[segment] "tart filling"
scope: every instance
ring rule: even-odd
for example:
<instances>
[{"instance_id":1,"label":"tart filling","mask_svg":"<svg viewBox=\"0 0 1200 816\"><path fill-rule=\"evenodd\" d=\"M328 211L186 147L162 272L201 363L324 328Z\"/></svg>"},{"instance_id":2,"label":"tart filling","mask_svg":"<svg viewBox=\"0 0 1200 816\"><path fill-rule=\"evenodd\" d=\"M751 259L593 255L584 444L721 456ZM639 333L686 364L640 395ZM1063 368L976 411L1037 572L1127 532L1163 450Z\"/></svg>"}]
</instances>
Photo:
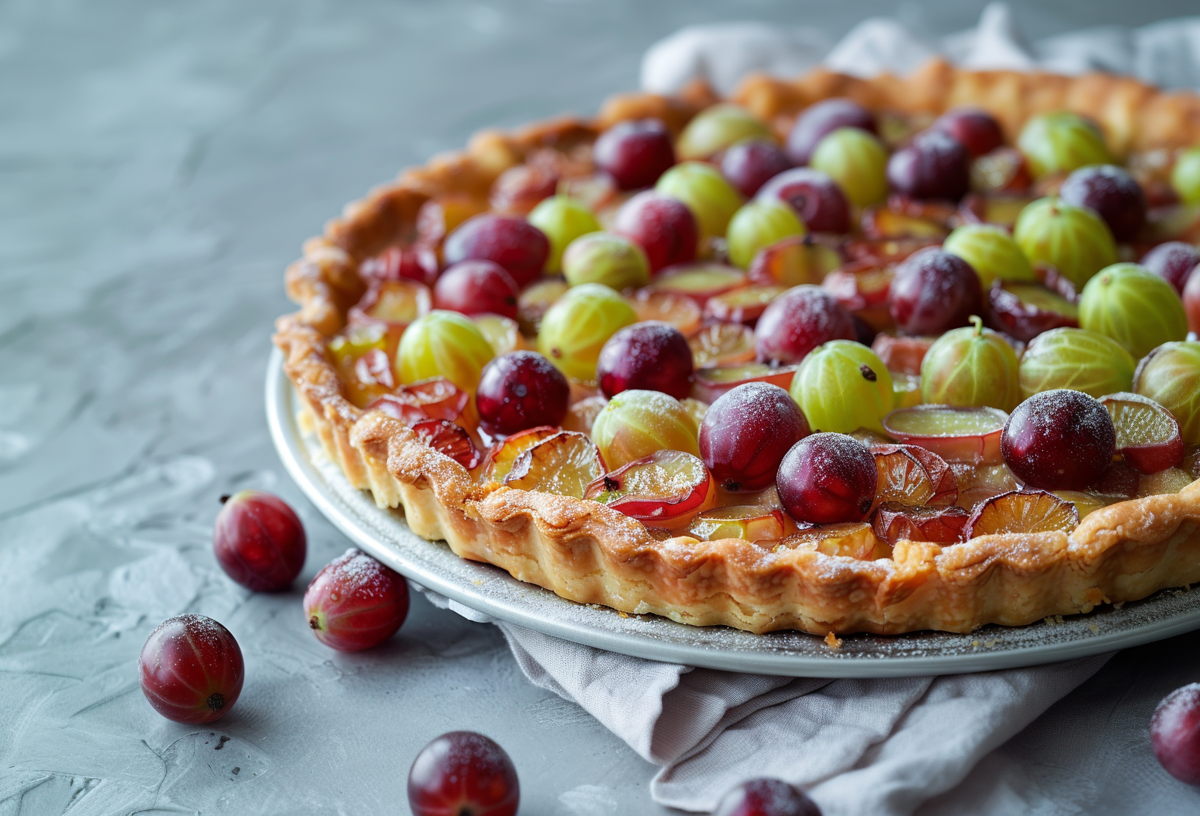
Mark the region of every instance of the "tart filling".
<instances>
[{"instance_id":1,"label":"tart filling","mask_svg":"<svg viewBox=\"0 0 1200 816\"><path fill-rule=\"evenodd\" d=\"M414 531L571 599L703 625L720 623L754 631L967 631L989 622L1017 625L1200 580L1200 454L1200 343L1188 340L1188 245L1200 238L1200 182L1185 173L1200 132L1200 103L1115 78L960 72L935 62L907 79L860 80L819 72L790 83L753 78L727 103L698 86L677 99L633 95L612 100L594 122L559 121L512 134L481 134L464 153L439 158L349 207L288 271L289 292L303 310L279 320L276 341L324 445L356 487L370 489L381 507L402 507ZM1019 86L1038 87L1037 107L1006 103ZM954 108L966 96L982 108Z\"/></svg>"}]
</instances>

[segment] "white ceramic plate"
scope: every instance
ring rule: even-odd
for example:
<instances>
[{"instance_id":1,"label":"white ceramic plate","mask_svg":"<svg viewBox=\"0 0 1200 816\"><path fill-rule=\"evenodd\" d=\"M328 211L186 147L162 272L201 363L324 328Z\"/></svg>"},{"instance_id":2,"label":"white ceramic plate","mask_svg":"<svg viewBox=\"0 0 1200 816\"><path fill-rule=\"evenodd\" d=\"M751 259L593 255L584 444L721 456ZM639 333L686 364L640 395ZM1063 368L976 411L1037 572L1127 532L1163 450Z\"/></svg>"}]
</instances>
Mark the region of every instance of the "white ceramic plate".
<instances>
[{"instance_id":1,"label":"white ceramic plate","mask_svg":"<svg viewBox=\"0 0 1200 816\"><path fill-rule=\"evenodd\" d=\"M611 609L568 601L547 590L517 580L496 567L460 559L442 542L429 542L412 533L399 512L378 509L368 492L353 489L325 454L315 436L302 434L296 419L294 390L282 371L282 356L277 349L270 360L266 383L266 408L271 434L284 466L316 507L361 548L424 587L486 615L582 644L638 657L717 669L778 675L824 677L892 677L973 672L1035 665L1092 655L1154 641L1200 628L1200 591L1168 590L1118 609L1109 606L1056 623L1042 622L1019 628L988 626L968 635L928 632L889 637L846 635L840 650L828 648L822 638L794 631L757 635L726 627L693 627L656 616L622 615Z\"/></svg>"}]
</instances>

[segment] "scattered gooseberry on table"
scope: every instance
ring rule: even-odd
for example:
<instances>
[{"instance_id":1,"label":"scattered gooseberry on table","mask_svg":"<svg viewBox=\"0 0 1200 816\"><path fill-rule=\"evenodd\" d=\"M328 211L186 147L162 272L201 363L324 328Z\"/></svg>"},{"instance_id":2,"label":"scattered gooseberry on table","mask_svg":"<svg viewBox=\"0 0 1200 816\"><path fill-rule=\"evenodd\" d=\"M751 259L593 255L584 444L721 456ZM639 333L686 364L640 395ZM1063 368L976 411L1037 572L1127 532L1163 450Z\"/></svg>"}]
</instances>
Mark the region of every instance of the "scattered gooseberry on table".
<instances>
[{"instance_id":1,"label":"scattered gooseberry on table","mask_svg":"<svg viewBox=\"0 0 1200 816\"><path fill-rule=\"evenodd\" d=\"M803 791L781 780L770 778L758 778L746 781L726 793L719 802L713 816L821 816L821 810Z\"/></svg>"},{"instance_id":2,"label":"scattered gooseberry on table","mask_svg":"<svg viewBox=\"0 0 1200 816\"><path fill-rule=\"evenodd\" d=\"M241 651L232 634L218 622L203 615L185 614L166 620L154 629L143 646L139 659L139 677L142 690L149 703L160 715L177 722L195 724L211 722L227 714L239 697L244 682L244 663Z\"/></svg>"},{"instance_id":3,"label":"scattered gooseberry on table","mask_svg":"<svg viewBox=\"0 0 1200 816\"><path fill-rule=\"evenodd\" d=\"M537 426L560 424L566 415L570 396L570 386L564 374L540 353L529 351L516 351L495 357L483 368L476 394L476 402L481 422L488 432L506 435Z\"/></svg>"},{"instance_id":4,"label":"scattered gooseberry on table","mask_svg":"<svg viewBox=\"0 0 1200 816\"><path fill-rule=\"evenodd\" d=\"M709 408L700 424L698 443L701 457L723 489L734 492L762 490L772 485L784 454L797 442L811 432L803 413L785 389L768 383L755 382L737 386L718 398Z\"/></svg>"},{"instance_id":5,"label":"scattered gooseberry on table","mask_svg":"<svg viewBox=\"0 0 1200 816\"><path fill-rule=\"evenodd\" d=\"M222 507L216 518L213 536L214 555L225 573L237 583L253 591L276 592L291 586L303 567L307 550L305 530L299 518L289 505L274 495L262 491L246 490L222 498Z\"/></svg>"},{"instance_id":6,"label":"scattered gooseberry on table","mask_svg":"<svg viewBox=\"0 0 1200 816\"><path fill-rule=\"evenodd\" d=\"M496 742L478 732L456 731L438 736L422 749L415 759L409 771L407 787L409 804L414 816L516 816L520 797L519 779L511 758Z\"/></svg>"},{"instance_id":7,"label":"scattered gooseberry on table","mask_svg":"<svg viewBox=\"0 0 1200 816\"><path fill-rule=\"evenodd\" d=\"M878 478L875 459L864 446L850 436L837 433L817 432L797 442L782 459L777 474L777 486L784 510L796 521L823 524L860 521L867 517L875 498Z\"/></svg>"},{"instance_id":8,"label":"scattered gooseberry on table","mask_svg":"<svg viewBox=\"0 0 1200 816\"><path fill-rule=\"evenodd\" d=\"M1116 449L1115 429L1108 412L1096 399L1079 391L1058 389L1036 394L1023 402L1010 415L1001 436L1001 448L1005 463L1026 484L1046 490L1083 490L1095 482L1112 459Z\"/></svg>"},{"instance_id":9,"label":"scattered gooseberry on table","mask_svg":"<svg viewBox=\"0 0 1200 816\"><path fill-rule=\"evenodd\" d=\"M686 398L691 391L693 370L693 355L687 339L680 331L666 323L653 321L635 323L616 332L604 345L597 360L596 377L602 392L610 398L621 392L632 389L660 391L678 399Z\"/></svg>"},{"instance_id":10,"label":"scattered gooseberry on table","mask_svg":"<svg viewBox=\"0 0 1200 816\"><path fill-rule=\"evenodd\" d=\"M339 651L353 652L372 648L391 638L403 624L409 610L409 592L405 579L393 570L365 553L352 548L317 572L305 593L303 603L305 617L317 638L326 645Z\"/></svg>"},{"instance_id":11,"label":"scattered gooseberry on table","mask_svg":"<svg viewBox=\"0 0 1200 816\"><path fill-rule=\"evenodd\" d=\"M1200 785L1200 683L1193 683L1176 690L1163 699L1156 708L1150 723L1150 739L1155 755L1166 771L1179 780L1191 785Z\"/></svg>"}]
</instances>

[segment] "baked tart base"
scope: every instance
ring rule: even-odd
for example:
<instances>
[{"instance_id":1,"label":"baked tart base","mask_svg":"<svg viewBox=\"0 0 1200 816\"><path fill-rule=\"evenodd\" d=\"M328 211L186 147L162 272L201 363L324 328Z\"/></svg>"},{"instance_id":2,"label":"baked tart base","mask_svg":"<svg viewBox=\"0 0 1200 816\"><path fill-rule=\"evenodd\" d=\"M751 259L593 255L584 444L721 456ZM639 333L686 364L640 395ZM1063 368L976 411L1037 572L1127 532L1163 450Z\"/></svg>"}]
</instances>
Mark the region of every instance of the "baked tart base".
<instances>
[{"instance_id":1,"label":"baked tart base","mask_svg":"<svg viewBox=\"0 0 1200 816\"><path fill-rule=\"evenodd\" d=\"M325 450L356 488L370 490L379 507L403 509L409 527L424 539L444 540L459 557L487 562L573 601L607 606L630 614L652 613L692 625L726 625L753 632L797 629L817 634L861 632L892 634L929 629L965 633L989 623L1018 627L1051 616L1088 612L1099 604L1142 599L1159 589L1200 582L1200 481L1179 492L1125 501L1091 512L1072 533L981 536L949 546L900 540L889 558L866 561L819 552L809 535L766 542L656 537L641 523L597 502L478 483L462 465L424 445L406 425L378 412L364 412L346 399L326 347L364 291L358 264L414 234L418 209L431 196L454 192L483 196L500 173L544 147L568 151L617 121L655 115L677 131L697 111L719 100L706 86L696 85L675 99L639 93L615 97L593 121L561 118L510 133L486 132L475 137L465 151L440 156L352 204L304 247L304 256L287 270L287 287L301 311L278 319L275 341L284 354L284 367ZM935 114L967 101L995 113L1012 135L1030 115L1068 109L1102 122L1117 151L1148 151L1200 143L1200 97L1161 93L1136 81L1099 74L1074 78L1043 74L959 71L939 60L904 78L887 75L865 80L819 71L791 82L752 77L733 98L768 122L786 122L807 104L839 95L909 114Z\"/></svg>"}]
</instances>

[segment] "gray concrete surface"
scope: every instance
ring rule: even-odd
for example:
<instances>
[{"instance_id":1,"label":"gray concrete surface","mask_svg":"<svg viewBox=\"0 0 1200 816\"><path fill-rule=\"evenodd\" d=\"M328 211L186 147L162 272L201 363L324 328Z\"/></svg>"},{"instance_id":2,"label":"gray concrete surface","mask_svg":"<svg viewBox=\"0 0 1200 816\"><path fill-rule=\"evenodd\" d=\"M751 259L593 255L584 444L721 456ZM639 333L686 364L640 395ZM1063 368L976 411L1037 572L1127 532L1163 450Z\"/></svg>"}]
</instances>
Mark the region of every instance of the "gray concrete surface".
<instances>
[{"instance_id":1,"label":"gray concrete surface","mask_svg":"<svg viewBox=\"0 0 1200 816\"><path fill-rule=\"evenodd\" d=\"M588 0L478 2L83 2L79 0L0 1L0 731L0 815L166 813L405 814L404 780L413 755L436 733L462 727L488 732L508 748L521 770L526 815L553 816L666 813L651 803L645 786L655 770L573 705L525 683L495 629L465 622L418 599L403 632L382 649L354 657L331 653L307 632L298 606L304 584L347 543L309 507L283 473L267 438L260 393L272 318L289 308L282 291L282 268L341 205L408 164L462 143L474 129L596 107L606 94L636 85L639 54L653 41L690 22L753 18L818 26L837 36L868 14L887 13L944 34L973 24L980 6L943 0L922 4ZM964 793L977 813L1106 814L1199 812L1200 795L1168 779L1149 755L1145 726L1156 700L1180 683L1200 679L1200 636L1191 636L1121 654L1105 671L982 765L930 814L960 812ZM187 610L213 615L235 632L247 657L247 687L232 715L209 729L175 725L154 714L137 689L135 659L146 634L164 617ZM297 506L310 532L310 561L292 593L253 596L227 581L210 556L210 531L219 495L245 485L276 491ZM1015 3L1031 38L1100 23L1138 24L1188 12L1190 3Z\"/></svg>"}]
</instances>

